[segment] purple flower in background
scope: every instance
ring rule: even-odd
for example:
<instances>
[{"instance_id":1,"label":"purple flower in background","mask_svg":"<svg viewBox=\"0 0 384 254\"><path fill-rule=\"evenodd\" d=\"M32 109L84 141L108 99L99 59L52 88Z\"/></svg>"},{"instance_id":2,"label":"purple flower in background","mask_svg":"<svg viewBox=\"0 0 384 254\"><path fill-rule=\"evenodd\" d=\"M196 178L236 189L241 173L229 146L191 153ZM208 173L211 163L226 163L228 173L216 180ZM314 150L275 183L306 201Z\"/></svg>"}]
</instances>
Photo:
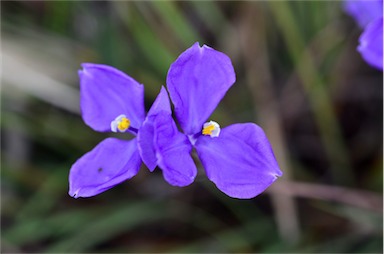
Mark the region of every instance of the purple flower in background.
<instances>
[{"instance_id":1,"label":"purple flower in background","mask_svg":"<svg viewBox=\"0 0 384 254\"><path fill-rule=\"evenodd\" d=\"M382 10L383 6L383 0L345 0L343 4L344 4L344 9L349 15L353 16L355 20L363 30L371 21L372 21L383 16Z\"/></svg>"},{"instance_id":2,"label":"purple flower in background","mask_svg":"<svg viewBox=\"0 0 384 254\"><path fill-rule=\"evenodd\" d=\"M260 127L252 123L235 124L221 129L218 123L212 121L206 122L209 117L225 94L235 81L235 73L229 57L205 45L201 47L196 42L192 47L186 50L170 67L167 78L167 87L174 106L175 115L184 133L179 132L172 116L168 96L161 96L161 109L154 108L148 114L138 134L138 144L141 158L150 170L154 170L157 164L162 170L165 180L173 186L185 186L191 184L196 176L197 170L190 154L194 146L205 170L208 178L222 191L231 197L240 198L251 198L261 193L278 178L282 175L266 135Z\"/></svg>"},{"instance_id":3,"label":"purple flower in background","mask_svg":"<svg viewBox=\"0 0 384 254\"><path fill-rule=\"evenodd\" d=\"M344 8L347 13L355 18L356 21L359 25L364 30L359 39L359 45L357 49L368 64L381 70L383 70L383 0L344 0Z\"/></svg>"},{"instance_id":4,"label":"purple flower in background","mask_svg":"<svg viewBox=\"0 0 384 254\"><path fill-rule=\"evenodd\" d=\"M102 132L128 132L137 135L139 129L145 119L144 96L144 87L136 81L122 72L110 66L86 63L88 64L82 64L83 69L79 71L80 83L80 103L81 111L84 122L94 130ZM122 140L114 138L107 138L98 144L94 149L87 153L79 159L72 165L69 176L69 195L73 197L88 197L96 195L109 189L122 182L135 176L138 172L142 161L138 149L136 139L129 140Z\"/></svg>"},{"instance_id":5,"label":"purple flower in background","mask_svg":"<svg viewBox=\"0 0 384 254\"><path fill-rule=\"evenodd\" d=\"M383 71L383 16L369 23L362 34L359 39L359 45L357 49L361 54L365 61L371 65Z\"/></svg>"}]
</instances>

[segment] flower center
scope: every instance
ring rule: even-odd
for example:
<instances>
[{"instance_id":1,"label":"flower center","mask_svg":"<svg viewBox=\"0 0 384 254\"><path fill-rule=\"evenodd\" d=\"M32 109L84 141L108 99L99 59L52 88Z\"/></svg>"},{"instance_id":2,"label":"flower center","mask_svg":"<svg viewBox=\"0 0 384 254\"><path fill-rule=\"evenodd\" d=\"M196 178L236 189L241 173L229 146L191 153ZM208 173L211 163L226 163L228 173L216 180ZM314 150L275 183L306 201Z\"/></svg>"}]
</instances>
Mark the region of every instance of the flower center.
<instances>
[{"instance_id":1,"label":"flower center","mask_svg":"<svg viewBox=\"0 0 384 254\"><path fill-rule=\"evenodd\" d=\"M122 114L117 117L116 118L116 119L111 122L111 129L113 132L117 132L117 131L121 132L125 132L130 126L130 121L126 116Z\"/></svg>"},{"instance_id":2,"label":"flower center","mask_svg":"<svg viewBox=\"0 0 384 254\"><path fill-rule=\"evenodd\" d=\"M218 137L220 133L221 130L219 124L217 122L211 121L206 123L203 126L202 134L204 135L208 135L212 137Z\"/></svg>"}]
</instances>

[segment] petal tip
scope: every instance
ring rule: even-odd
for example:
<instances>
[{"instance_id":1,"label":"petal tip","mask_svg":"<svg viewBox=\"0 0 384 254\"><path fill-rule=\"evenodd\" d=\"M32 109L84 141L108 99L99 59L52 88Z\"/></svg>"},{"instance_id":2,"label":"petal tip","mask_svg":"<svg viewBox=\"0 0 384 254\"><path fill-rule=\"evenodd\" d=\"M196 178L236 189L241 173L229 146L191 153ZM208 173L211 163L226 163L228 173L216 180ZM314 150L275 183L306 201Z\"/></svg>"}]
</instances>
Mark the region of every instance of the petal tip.
<instances>
[{"instance_id":1,"label":"petal tip","mask_svg":"<svg viewBox=\"0 0 384 254\"><path fill-rule=\"evenodd\" d=\"M78 71L78 75L80 79L81 78L83 74L83 69L79 69Z\"/></svg>"},{"instance_id":2,"label":"petal tip","mask_svg":"<svg viewBox=\"0 0 384 254\"><path fill-rule=\"evenodd\" d=\"M77 199L78 198L80 197L79 194L80 189L78 189L75 191L69 190L68 194L73 198Z\"/></svg>"},{"instance_id":3,"label":"petal tip","mask_svg":"<svg viewBox=\"0 0 384 254\"><path fill-rule=\"evenodd\" d=\"M101 64L87 63L81 63L80 65L82 69L79 71L83 71L83 72L92 67L100 65Z\"/></svg>"},{"instance_id":4,"label":"petal tip","mask_svg":"<svg viewBox=\"0 0 384 254\"><path fill-rule=\"evenodd\" d=\"M280 168L277 169L278 173L279 174L275 174L279 177L283 176L283 173L280 169Z\"/></svg>"},{"instance_id":5,"label":"petal tip","mask_svg":"<svg viewBox=\"0 0 384 254\"><path fill-rule=\"evenodd\" d=\"M160 94L161 93L167 92L166 87L165 89L164 85L162 85L160 90Z\"/></svg>"},{"instance_id":6,"label":"petal tip","mask_svg":"<svg viewBox=\"0 0 384 254\"><path fill-rule=\"evenodd\" d=\"M205 44L202 44L204 45L200 48L205 49L211 49L213 48Z\"/></svg>"},{"instance_id":7,"label":"petal tip","mask_svg":"<svg viewBox=\"0 0 384 254\"><path fill-rule=\"evenodd\" d=\"M193 47L197 47L201 48L200 45L201 44L197 41L191 46Z\"/></svg>"}]
</instances>

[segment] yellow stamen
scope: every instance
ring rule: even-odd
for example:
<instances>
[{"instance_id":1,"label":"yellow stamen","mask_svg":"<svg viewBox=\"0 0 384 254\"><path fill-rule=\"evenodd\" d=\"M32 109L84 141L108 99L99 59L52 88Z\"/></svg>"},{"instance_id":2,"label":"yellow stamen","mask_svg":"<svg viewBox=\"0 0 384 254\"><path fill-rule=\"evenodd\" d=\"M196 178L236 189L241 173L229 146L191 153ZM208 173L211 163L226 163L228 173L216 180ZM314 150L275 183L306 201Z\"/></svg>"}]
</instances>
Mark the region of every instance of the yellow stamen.
<instances>
[{"instance_id":1,"label":"yellow stamen","mask_svg":"<svg viewBox=\"0 0 384 254\"><path fill-rule=\"evenodd\" d=\"M215 128L215 126L213 125L209 125L205 127L204 127L202 131L202 134L205 135L211 135Z\"/></svg>"},{"instance_id":2,"label":"yellow stamen","mask_svg":"<svg viewBox=\"0 0 384 254\"><path fill-rule=\"evenodd\" d=\"M119 130L120 131L122 132L126 130L130 127L130 120L128 118L124 117L120 120L120 121L117 127Z\"/></svg>"}]
</instances>

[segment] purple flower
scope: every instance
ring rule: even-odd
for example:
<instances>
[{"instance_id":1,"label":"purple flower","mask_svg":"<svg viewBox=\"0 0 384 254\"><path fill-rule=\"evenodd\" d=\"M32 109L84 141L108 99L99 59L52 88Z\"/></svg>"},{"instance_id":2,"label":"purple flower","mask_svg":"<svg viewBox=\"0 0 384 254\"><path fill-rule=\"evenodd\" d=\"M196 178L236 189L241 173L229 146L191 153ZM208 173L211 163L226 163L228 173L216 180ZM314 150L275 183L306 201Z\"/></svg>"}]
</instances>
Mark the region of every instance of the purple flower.
<instances>
[{"instance_id":1,"label":"purple flower","mask_svg":"<svg viewBox=\"0 0 384 254\"><path fill-rule=\"evenodd\" d=\"M383 0L344 0L344 8L347 13L355 18L356 21L359 25L364 30L359 39L359 44L357 49L367 63L376 68L383 70Z\"/></svg>"},{"instance_id":2,"label":"purple flower","mask_svg":"<svg viewBox=\"0 0 384 254\"><path fill-rule=\"evenodd\" d=\"M361 54L365 61L369 64L383 71L383 16L369 23L362 34L359 39L359 45L357 49Z\"/></svg>"},{"instance_id":3,"label":"purple flower","mask_svg":"<svg viewBox=\"0 0 384 254\"><path fill-rule=\"evenodd\" d=\"M351 16L352 16L362 29L366 27L369 23L378 18L382 17L383 15L382 10L383 12L383 0L344 0L343 5L345 11Z\"/></svg>"},{"instance_id":4,"label":"purple flower","mask_svg":"<svg viewBox=\"0 0 384 254\"><path fill-rule=\"evenodd\" d=\"M192 47L186 50L170 67L167 78L167 87L174 106L175 115L184 133L179 132L175 123L172 118L168 97L163 98L161 110L151 110L139 131L138 138L138 144L141 158L151 171L158 165L162 169L165 180L173 186L185 186L191 184L196 176L197 170L190 154L194 146L205 170L207 177L222 191L231 197L240 198L251 198L261 193L282 174L277 163L269 142L263 130L255 124L251 123L236 124L220 129L219 124L213 121L206 122L227 91L235 83L235 73L229 57L207 46L200 47L196 42Z\"/></svg>"},{"instance_id":5,"label":"purple flower","mask_svg":"<svg viewBox=\"0 0 384 254\"><path fill-rule=\"evenodd\" d=\"M80 84L80 105L83 119L88 126L97 131L104 132L129 132L137 136L140 127L145 119L144 96L144 87L136 81L122 72L112 67L96 64L82 64L83 70L79 70ZM105 191L122 182L135 176L138 172L142 162L137 145L137 139L127 140L122 140L115 138L107 138L98 144L94 149L87 153L79 159L72 165L69 176L69 194L73 197L88 197L93 196ZM164 94L167 95L163 87L153 106L157 105L156 101L160 100ZM156 107L161 108L161 105Z\"/></svg>"}]
</instances>

